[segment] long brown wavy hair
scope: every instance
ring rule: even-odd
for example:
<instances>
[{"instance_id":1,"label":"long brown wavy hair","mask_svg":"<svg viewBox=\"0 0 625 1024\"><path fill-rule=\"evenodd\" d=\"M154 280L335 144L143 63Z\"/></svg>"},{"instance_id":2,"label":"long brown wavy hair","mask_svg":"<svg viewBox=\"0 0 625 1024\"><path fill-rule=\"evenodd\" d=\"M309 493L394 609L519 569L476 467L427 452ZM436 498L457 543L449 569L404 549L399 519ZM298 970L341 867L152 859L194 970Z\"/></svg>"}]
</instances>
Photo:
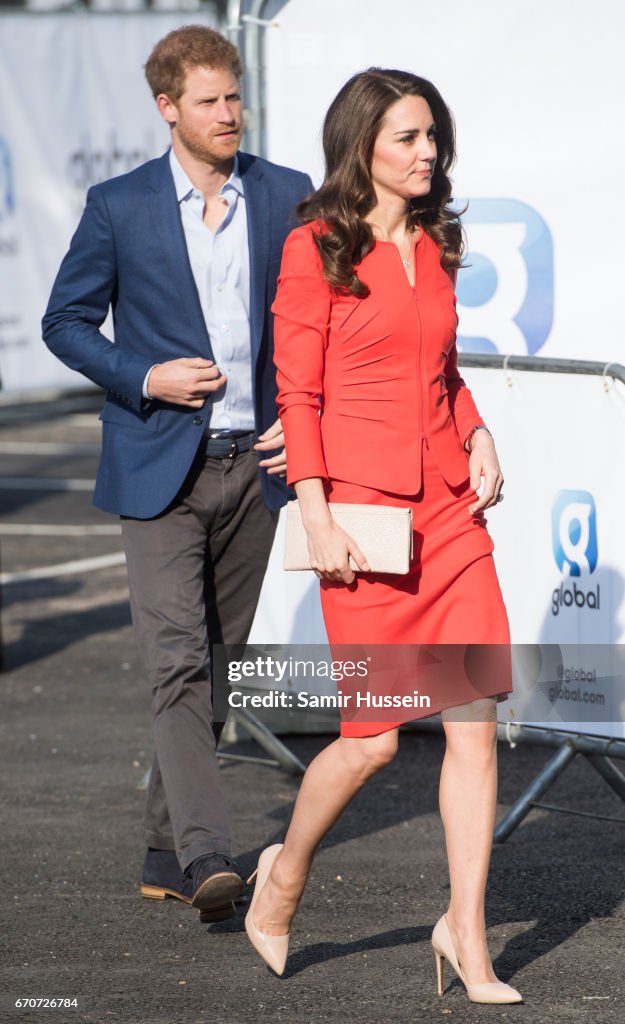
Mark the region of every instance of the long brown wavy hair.
<instances>
[{"instance_id":1,"label":"long brown wavy hair","mask_svg":"<svg viewBox=\"0 0 625 1024\"><path fill-rule=\"evenodd\" d=\"M459 214L448 206L452 189L449 173L455 160L455 132L453 118L439 92L432 83L409 72L377 68L370 68L353 76L341 89L328 110L323 126L323 145L326 167L325 178L320 188L299 204L298 211L302 223L323 220L324 228L313 234L323 262L324 277L339 291L347 290L362 299L370 293L367 285L356 275L356 267L375 245L372 229L365 219L377 202L371 178L371 169L374 145L388 107L407 95L422 97L429 105L436 128L437 158L429 194L410 200L407 225L411 230L420 227L430 235L441 248L441 264L446 269L460 266L464 247Z\"/></svg>"}]
</instances>

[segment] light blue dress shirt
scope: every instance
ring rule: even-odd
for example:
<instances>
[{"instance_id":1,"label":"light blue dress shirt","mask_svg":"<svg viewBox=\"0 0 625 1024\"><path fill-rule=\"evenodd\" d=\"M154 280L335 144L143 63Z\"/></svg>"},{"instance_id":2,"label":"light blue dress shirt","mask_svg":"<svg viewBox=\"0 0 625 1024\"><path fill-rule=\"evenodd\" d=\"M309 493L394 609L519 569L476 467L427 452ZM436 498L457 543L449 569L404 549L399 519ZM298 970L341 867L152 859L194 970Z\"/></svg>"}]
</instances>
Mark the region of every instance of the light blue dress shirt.
<instances>
[{"instance_id":1,"label":"light blue dress shirt","mask_svg":"<svg viewBox=\"0 0 625 1024\"><path fill-rule=\"evenodd\" d=\"M203 222L204 196L193 186L171 148L170 161L190 263L216 364L228 379L224 387L213 395L210 433L227 430L254 430L254 418L249 313L250 285L248 235L244 191L236 156L233 172L219 191L229 207L215 234Z\"/></svg>"}]
</instances>

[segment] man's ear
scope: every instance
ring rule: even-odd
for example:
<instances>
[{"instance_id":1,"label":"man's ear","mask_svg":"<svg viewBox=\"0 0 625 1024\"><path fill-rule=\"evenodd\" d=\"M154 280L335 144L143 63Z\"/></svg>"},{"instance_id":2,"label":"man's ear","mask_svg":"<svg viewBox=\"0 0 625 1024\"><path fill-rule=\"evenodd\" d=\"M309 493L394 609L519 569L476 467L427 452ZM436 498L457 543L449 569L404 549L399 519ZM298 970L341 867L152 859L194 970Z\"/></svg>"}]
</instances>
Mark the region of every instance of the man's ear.
<instances>
[{"instance_id":1,"label":"man's ear","mask_svg":"<svg viewBox=\"0 0 625 1024\"><path fill-rule=\"evenodd\" d=\"M159 113L171 128L176 125L178 116L178 110L176 105L165 93L157 95L156 99L156 103Z\"/></svg>"}]
</instances>

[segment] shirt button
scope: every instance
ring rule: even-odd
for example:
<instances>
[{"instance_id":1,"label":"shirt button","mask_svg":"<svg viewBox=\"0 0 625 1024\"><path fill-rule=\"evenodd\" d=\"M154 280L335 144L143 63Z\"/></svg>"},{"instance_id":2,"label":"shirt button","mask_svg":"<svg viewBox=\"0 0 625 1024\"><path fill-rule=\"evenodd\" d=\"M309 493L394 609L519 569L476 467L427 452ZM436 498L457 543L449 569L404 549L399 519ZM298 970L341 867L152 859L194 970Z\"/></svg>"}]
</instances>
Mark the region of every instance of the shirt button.
<instances>
[{"instance_id":1,"label":"shirt button","mask_svg":"<svg viewBox=\"0 0 625 1024\"><path fill-rule=\"evenodd\" d=\"M223 290L223 286L222 284L218 284L217 286L217 290L218 292L222 292Z\"/></svg>"},{"instance_id":2,"label":"shirt button","mask_svg":"<svg viewBox=\"0 0 625 1024\"><path fill-rule=\"evenodd\" d=\"M203 424L203 419L201 416L197 415L193 417L193 424L198 426Z\"/></svg>"}]
</instances>

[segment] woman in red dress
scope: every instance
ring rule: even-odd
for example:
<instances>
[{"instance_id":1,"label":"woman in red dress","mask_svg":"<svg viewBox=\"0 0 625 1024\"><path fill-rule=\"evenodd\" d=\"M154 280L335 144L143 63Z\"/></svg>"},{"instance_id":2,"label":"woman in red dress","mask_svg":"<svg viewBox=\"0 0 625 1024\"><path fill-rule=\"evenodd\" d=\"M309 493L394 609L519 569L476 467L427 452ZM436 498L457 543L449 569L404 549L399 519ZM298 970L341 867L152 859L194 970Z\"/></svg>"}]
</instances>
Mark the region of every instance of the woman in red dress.
<instances>
[{"instance_id":1,"label":"woman in red dress","mask_svg":"<svg viewBox=\"0 0 625 1024\"><path fill-rule=\"evenodd\" d=\"M313 568L320 579L324 620L333 652L336 644L431 645L481 645L507 651L509 632L483 512L501 499L502 476L493 442L456 367L454 281L463 253L459 217L448 205L452 189L448 175L455 156L453 120L434 85L407 72L371 69L355 76L344 86L329 109L324 126L325 181L299 208L303 224L287 238L275 305L275 355L289 479L299 498ZM519 992L495 978L486 943L484 900L496 800L496 701L509 686L495 672L487 685L464 682L454 692L436 695L430 710L405 713L406 720L441 710L447 742L440 783L440 807L445 829L451 887L450 905L432 933L441 993L443 959L451 961L474 1002L519 1002ZM341 736L317 756L305 774L285 841L262 852L246 928L253 945L278 974L285 968L290 928L318 844L362 785L396 753L399 722L377 714L342 720ZM358 545L331 518L327 501L411 506L415 541L414 559L407 577L372 574ZM405 692L412 693L417 679L406 679ZM350 555L360 571L350 569Z\"/></svg>"}]
</instances>

